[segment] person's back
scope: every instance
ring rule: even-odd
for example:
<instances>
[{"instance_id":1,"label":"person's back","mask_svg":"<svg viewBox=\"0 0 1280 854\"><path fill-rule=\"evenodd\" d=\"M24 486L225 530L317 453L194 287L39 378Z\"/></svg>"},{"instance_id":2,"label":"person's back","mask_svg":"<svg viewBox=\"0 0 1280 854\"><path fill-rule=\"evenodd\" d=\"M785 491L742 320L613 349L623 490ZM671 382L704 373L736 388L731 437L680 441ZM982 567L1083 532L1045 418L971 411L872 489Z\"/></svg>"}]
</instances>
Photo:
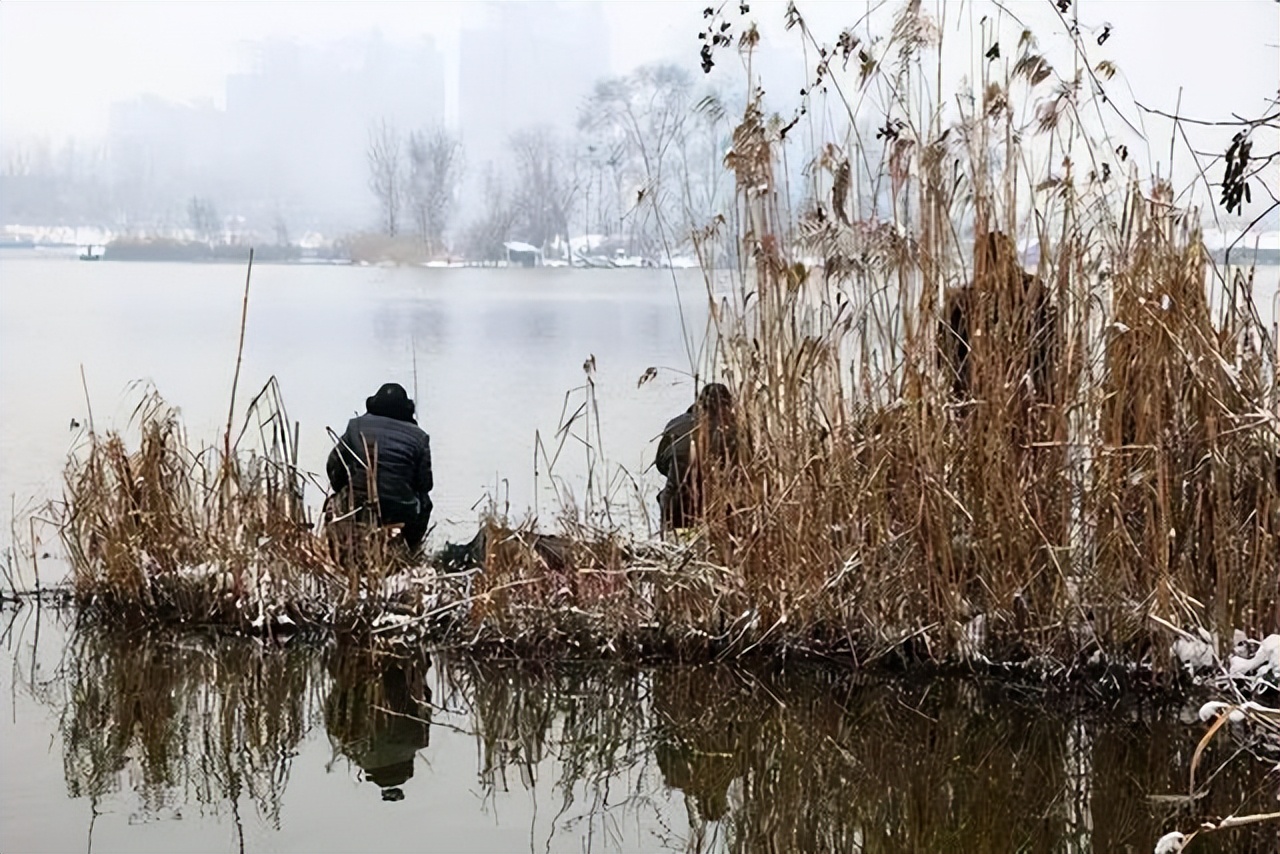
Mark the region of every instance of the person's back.
<instances>
[{"instance_id":1,"label":"person's back","mask_svg":"<svg viewBox=\"0 0 1280 854\"><path fill-rule=\"evenodd\" d=\"M402 523L402 536L410 549L416 548L425 534L432 507L429 493L433 487L429 436L413 421L414 405L402 387L396 384L385 384L374 396L367 399L367 413L350 420L341 438L329 456L326 468L332 488L346 511L375 504L381 523Z\"/></svg>"},{"instance_id":2,"label":"person's back","mask_svg":"<svg viewBox=\"0 0 1280 854\"><path fill-rule=\"evenodd\" d=\"M668 481L658 497L663 531L687 527L697 522L702 513L703 473L700 469L698 456L708 456L715 464L723 464L733 456L736 448L736 433L733 426L732 397L725 385L713 383L704 388L696 403L683 413L669 421L664 429L655 458L655 465Z\"/></svg>"}]
</instances>

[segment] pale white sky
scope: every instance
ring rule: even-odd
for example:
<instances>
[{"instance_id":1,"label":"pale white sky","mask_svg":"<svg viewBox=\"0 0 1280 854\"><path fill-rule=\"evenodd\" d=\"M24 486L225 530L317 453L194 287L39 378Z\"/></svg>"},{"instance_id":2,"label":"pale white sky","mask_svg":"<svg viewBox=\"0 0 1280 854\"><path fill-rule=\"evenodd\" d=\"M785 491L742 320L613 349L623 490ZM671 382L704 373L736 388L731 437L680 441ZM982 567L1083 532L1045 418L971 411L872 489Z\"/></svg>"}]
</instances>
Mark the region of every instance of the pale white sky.
<instances>
[{"instance_id":1,"label":"pale white sky","mask_svg":"<svg viewBox=\"0 0 1280 854\"><path fill-rule=\"evenodd\" d=\"M244 44L270 37L289 37L308 42L325 42L378 29L391 41L433 34L449 62L456 57L459 28L475 20L478 7L466 2L284 2L208 2L204 0L157 2L5 0L0 4L0 135L99 136L105 129L110 102L146 92L181 101L222 100L225 75L240 69ZM1172 111L1182 89L1181 113L1219 119L1233 111L1256 116L1280 87L1280 4L1271 0L1078 0L1081 23L1092 29L1110 22L1113 34L1102 48L1090 43L1090 60L1112 59L1140 101ZM695 63L703 8L717 0L609 0L606 5L614 70L621 72L647 61L677 57ZM1005 3L924 1L924 9L945 22L944 38L959 57L948 69L958 77L973 66L971 36L983 15L1023 18L1044 42L1062 30L1050 0L1009 0ZM796 0L815 31L828 43L870 9L876 9L876 31L886 34L895 2ZM783 30L785 2L753 0L750 17L758 19L767 44L798 51L799 34ZM1168 130L1149 125L1150 138L1168 140ZM455 83L451 69L445 85ZM725 4L736 11L738 0Z\"/></svg>"}]
</instances>

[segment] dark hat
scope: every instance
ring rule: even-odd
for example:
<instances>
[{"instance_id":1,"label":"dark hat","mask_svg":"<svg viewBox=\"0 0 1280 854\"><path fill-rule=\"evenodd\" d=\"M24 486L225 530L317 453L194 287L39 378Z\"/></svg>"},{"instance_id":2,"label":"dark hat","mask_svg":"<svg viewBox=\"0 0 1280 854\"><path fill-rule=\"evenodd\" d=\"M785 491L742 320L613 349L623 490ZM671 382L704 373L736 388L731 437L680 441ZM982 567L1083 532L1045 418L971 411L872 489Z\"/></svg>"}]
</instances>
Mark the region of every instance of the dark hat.
<instances>
[{"instance_id":1,"label":"dark hat","mask_svg":"<svg viewBox=\"0 0 1280 854\"><path fill-rule=\"evenodd\" d=\"M731 406L733 402L732 395L727 387L721 383L710 383L703 388L698 398L699 403L705 408L717 409Z\"/></svg>"},{"instance_id":2,"label":"dark hat","mask_svg":"<svg viewBox=\"0 0 1280 854\"><path fill-rule=\"evenodd\" d=\"M374 395L366 399L366 408L370 414L403 420L412 420L415 409L414 402L409 398L405 389L397 383L387 383L382 385Z\"/></svg>"}]
</instances>

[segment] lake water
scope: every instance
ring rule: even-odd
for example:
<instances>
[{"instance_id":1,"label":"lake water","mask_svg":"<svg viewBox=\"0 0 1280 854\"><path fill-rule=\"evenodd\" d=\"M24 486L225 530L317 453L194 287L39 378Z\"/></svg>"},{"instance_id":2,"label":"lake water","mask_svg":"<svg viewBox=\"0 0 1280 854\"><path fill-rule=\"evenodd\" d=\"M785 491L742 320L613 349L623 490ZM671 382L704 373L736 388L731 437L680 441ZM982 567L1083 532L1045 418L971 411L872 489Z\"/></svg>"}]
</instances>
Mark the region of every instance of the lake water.
<instances>
[{"instance_id":1,"label":"lake water","mask_svg":"<svg viewBox=\"0 0 1280 854\"><path fill-rule=\"evenodd\" d=\"M0 788L0 848L6 852L367 851L558 851L1150 852L1161 833L1197 822L1182 804L1191 752L1203 727L1182 722L1196 710L1139 702L1104 706L1064 694L948 678L908 681L866 676L842 666L551 666L412 655L399 659L297 638L284 647L265 647L255 641L160 635L105 636L83 631L68 644L68 614L2 611L12 665L0 675L4 778ZM1197 816L1266 808L1276 789L1261 763L1236 759L1216 779ZM1197 840L1195 851L1274 851L1274 827ZM1231 758L1234 748L1227 739L1206 753L1206 770Z\"/></svg>"},{"instance_id":2,"label":"lake water","mask_svg":"<svg viewBox=\"0 0 1280 854\"><path fill-rule=\"evenodd\" d=\"M1274 785L1251 760L1228 763L1193 816L1180 801L1201 724L1188 722L1196 710L1137 702L1103 708L1070 695L951 679L905 681L857 674L845 664L738 667L531 666L417 654L401 659L301 637L282 647L164 635L105 636L70 630L66 611L0 609L0 629L11 666L0 670L0 851L858 851L1150 851L1161 833L1240 810L1274 808ZM471 536L480 507L491 497L549 517L559 505L534 437L555 457L557 428L584 402L584 362L594 355L599 420L576 419L552 470L575 497L608 494L620 512L649 512L658 484L651 471L634 482L620 471L643 472L662 424L692 398L690 341L703 340L705 289L697 272L395 269L262 265L253 272L240 401L277 375L292 419L300 421L302 467L322 472L329 437L386 380L414 389L435 456L436 543ZM62 462L89 413L81 383L82 365L97 429L124 425L139 397L128 384L147 379L181 410L193 439L213 442L225 424L238 336L244 269L233 266L103 263L0 258L0 495L12 497L15 514L57 495ZM1241 831L1197 840L1195 850L1275 851L1274 831ZM1204 759L1211 769L1233 754L1227 738ZM648 367L659 368L658 379L636 387ZM1271 272L1262 309L1274 303Z\"/></svg>"},{"instance_id":3,"label":"lake water","mask_svg":"<svg viewBox=\"0 0 1280 854\"><path fill-rule=\"evenodd\" d=\"M531 509L550 515L559 505L542 458L535 495L535 441L538 436L553 473L582 504L591 470L594 495L610 494L618 506L651 506L659 485L651 472L640 484L642 502L617 467L639 473L650 463L662 425L693 400L688 340L704 340L706 289L697 271L430 269L260 265L253 270L243 365L238 393L240 407L274 375L279 379L290 418L301 423L300 464L321 474L331 442L325 428L341 431L383 381L401 382L417 399L420 423L432 437L436 531L431 542L475 533L479 505L494 497L519 515ZM79 371L83 367L96 427L125 426L141 395L129 385L148 380L181 411L193 441L215 444L225 426L235 364L245 270L234 265L194 265L1 259L0 281L0 494L21 508L59 494L61 467L77 433L71 422L86 423L89 413ZM585 363L593 354L599 421L578 417L557 458L557 429L584 403ZM636 387L649 367L659 368L657 379ZM587 444L605 458L587 461Z\"/></svg>"}]
</instances>

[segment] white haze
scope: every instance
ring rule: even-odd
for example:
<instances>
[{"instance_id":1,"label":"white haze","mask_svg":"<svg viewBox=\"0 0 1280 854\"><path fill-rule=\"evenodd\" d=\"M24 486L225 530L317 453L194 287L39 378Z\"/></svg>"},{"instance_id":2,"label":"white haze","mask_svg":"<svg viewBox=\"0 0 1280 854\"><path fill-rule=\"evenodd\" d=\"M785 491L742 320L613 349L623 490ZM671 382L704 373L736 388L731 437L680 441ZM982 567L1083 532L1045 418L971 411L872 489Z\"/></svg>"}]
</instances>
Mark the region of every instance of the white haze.
<instances>
[{"instance_id":1,"label":"white haze","mask_svg":"<svg viewBox=\"0 0 1280 854\"><path fill-rule=\"evenodd\" d=\"M699 68L697 35L708 2L633 2L377 3L319 2L232 3L6 2L0 4L0 149L6 164L18 157L78 158L81 170L110 170L115 185L128 185L114 207L157 205L156 196L172 196L176 211L198 194L262 220L282 213L328 231L371 227L376 217L368 189L364 147L371 122L387 117L405 130L440 122L462 137L471 193L485 161L503 159L508 136L525 127L546 123L569 134L583 98L598 77L629 72L644 63L673 62L689 70L697 87L741 88L744 74L732 52L720 51L715 72L705 77ZM1277 42L1280 4L1267 0L1080 0L1077 14L1090 36L1112 27L1105 45L1088 42L1091 62L1110 58L1122 69L1113 93L1125 116L1142 125L1151 144L1135 154L1146 171L1168 171L1170 123L1137 110L1134 104L1209 119L1260 115L1280 88ZM979 34L984 15L1000 20L1006 32L1026 24L1048 43L1065 29L1049 0L1006 4L924 2L924 9L944 23L944 72L951 86L971 77L982 61ZM784 30L785 2L750 2L764 39L756 65L775 111L792 111L815 59L797 32ZM876 31L886 35L894 3L799 2L818 40L832 44L841 30L873 11ZM1221 152L1225 138L1213 129L1195 129L1197 146ZM1179 176L1194 170L1183 152L1174 156ZM284 66L291 72L274 78L254 71ZM880 122L877 105L867 105L866 122ZM1054 60L1070 67L1071 56L1058 53ZM737 1L723 6L736 21ZM1269 138L1258 149L1278 147Z\"/></svg>"}]
</instances>

